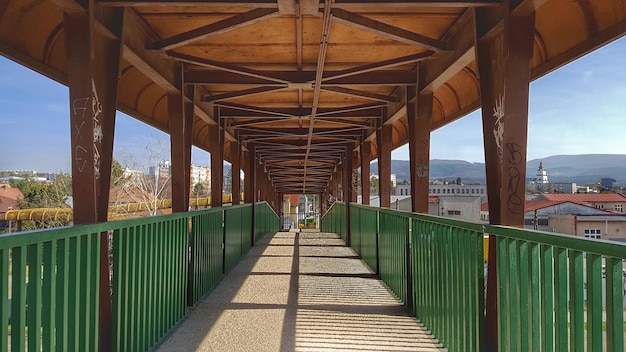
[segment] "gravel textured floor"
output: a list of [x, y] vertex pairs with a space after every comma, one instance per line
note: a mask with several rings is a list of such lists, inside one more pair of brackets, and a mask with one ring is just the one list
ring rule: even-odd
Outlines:
[[157, 351], [373, 351], [439, 351], [438, 345], [390, 292], [336, 235], [317, 232], [278, 232], [261, 240], [224, 279], [208, 298], [196, 307], [172, 335], [158, 347]]

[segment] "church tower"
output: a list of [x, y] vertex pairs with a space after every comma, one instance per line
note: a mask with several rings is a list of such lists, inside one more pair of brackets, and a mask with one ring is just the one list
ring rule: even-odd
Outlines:
[[545, 184], [549, 183], [548, 179], [547, 172], [543, 164], [543, 161], [540, 161], [539, 167], [537, 171], [535, 183], [541, 183]]

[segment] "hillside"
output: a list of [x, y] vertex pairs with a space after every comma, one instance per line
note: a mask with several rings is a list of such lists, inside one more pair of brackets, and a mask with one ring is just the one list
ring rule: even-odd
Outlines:
[[[607, 177], [615, 178], [617, 185], [626, 185], [626, 155], [620, 154], [586, 154], [584, 155], [559, 155], [546, 157], [542, 159], [551, 182], [575, 182], [582, 185], [598, 182], [600, 178]], [[430, 178], [451, 180], [459, 177], [465, 181], [485, 182], [485, 165], [481, 163], [475, 163], [459, 160], [448, 160], [432, 159], [430, 166]], [[410, 176], [409, 161], [399, 160], [392, 160], [392, 173], [396, 173], [398, 181], [409, 180]], [[541, 159], [535, 159], [527, 162], [527, 178], [534, 179]], [[377, 173], [377, 161], [371, 164], [372, 173]]]

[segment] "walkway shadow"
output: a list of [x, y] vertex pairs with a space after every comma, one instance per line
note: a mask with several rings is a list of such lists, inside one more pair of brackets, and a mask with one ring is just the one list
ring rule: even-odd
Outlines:
[[336, 235], [317, 232], [286, 233], [278, 232], [261, 240], [224, 279], [208, 298], [198, 306], [170, 337], [156, 350], [163, 351], [389, 351], [438, 351], [436, 342], [429, 337], [411, 314]]

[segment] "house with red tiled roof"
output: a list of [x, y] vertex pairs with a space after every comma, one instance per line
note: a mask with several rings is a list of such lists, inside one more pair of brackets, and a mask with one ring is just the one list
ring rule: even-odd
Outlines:
[[16, 188], [12, 188], [8, 185], [0, 185], [0, 228], [8, 228], [8, 222], [4, 221], [4, 214], [10, 210], [19, 209], [18, 205], [19, 201], [24, 199], [24, 196], [20, 190]]
[[[525, 201], [525, 206], [524, 227], [528, 229], [535, 229], [543, 231], [553, 231], [549, 223], [550, 214], [570, 214], [593, 215], [604, 215], [611, 214], [611, 212], [588, 205], [567, 201], [537, 199]], [[481, 204], [481, 219], [484, 223], [489, 221], [488, 203]]]
[[599, 209], [616, 212], [617, 213], [623, 213], [626, 208], [626, 196], [616, 193], [602, 193], [580, 194], [560, 194], [546, 193], [538, 196], [535, 200], [543, 200], [557, 202], [568, 202], [586, 205]]
[[130, 203], [147, 202], [153, 202], [156, 198], [148, 192], [137, 187], [130, 187], [115, 187], [110, 190], [109, 205], [113, 205]]

